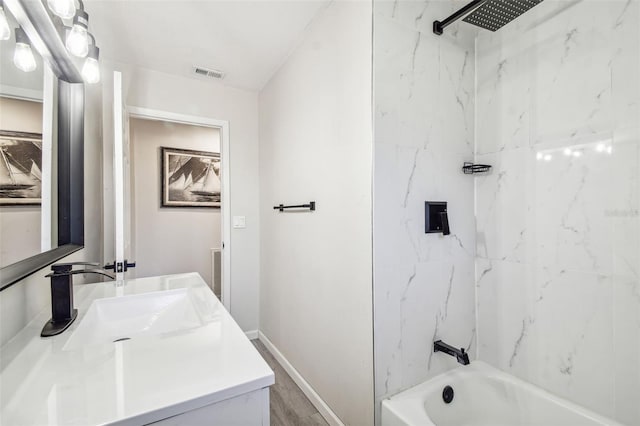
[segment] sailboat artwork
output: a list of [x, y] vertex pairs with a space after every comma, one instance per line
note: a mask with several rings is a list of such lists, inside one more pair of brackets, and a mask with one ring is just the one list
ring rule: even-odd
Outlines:
[[0, 205], [41, 205], [42, 175], [42, 135], [37, 133], [30, 133], [0, 130]]
[[162, 147], [162, 207], [207, 207], [220, 208], [221, 194], [220, 167], [220, 153], [188, 150]]

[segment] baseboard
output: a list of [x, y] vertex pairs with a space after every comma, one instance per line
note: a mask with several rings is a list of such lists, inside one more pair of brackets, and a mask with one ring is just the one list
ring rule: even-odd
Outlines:
[[283, 368], [303, 392], [318, 411], [331, 426], [344, 426], [344, 424], [319, 395], [314, 390], [311, 386], [274, 345], [261, 331], [258, 331], [258, 338], [265, 346]]
[[258, 330], [251, 330], [246, 332], [245, 333], [245, 334], [249, 340], [253, 340], [258, 338]]

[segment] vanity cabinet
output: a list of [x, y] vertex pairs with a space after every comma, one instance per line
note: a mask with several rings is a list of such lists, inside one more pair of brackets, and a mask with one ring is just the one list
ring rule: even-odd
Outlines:
[[274, 382], [274, 373], [198, 273], [190, 273], [74, 286], [77, 319], [62, 334], [44, 338], [40, 336], [41, 327], [52, 315], [49, 308], [42, 311], [13, 339], [0, 349], [0, 425], [102, 425], [106, 424], [133, 425], [268, 425], [269, 421], [269, 388]]
[[186, 425], [195, 426], [215, 425], [236, 426], [252, 426], [269, 425], [269, 388], [265, 388], [226, 400], [200, 408], [153, 423], [153, 425], [170, 426], [182, 426]]

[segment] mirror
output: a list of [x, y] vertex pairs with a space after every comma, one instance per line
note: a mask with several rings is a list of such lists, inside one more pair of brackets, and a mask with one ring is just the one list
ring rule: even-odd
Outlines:
[[[0, 41], [0, 148], [0, 205], [0, 291], [84, 246], [83, 190], [84, 88], [80, 74], [62, 42], [59, 29], [43, 3], [24, 0], [4, 0], [4, 9], [11, 31], [10, 39]], [[35, 61], [35, 71], [31, 59], [15, 59], [14, 51], [24, 47], [20, 44], [29, 44]]]
[[[13, 63], [16, 43], [16, 30], [10, 32], [9, 40], [0, 41], [0, 268], [49, 250], [58, 245], [52, 237], [57, 227], [51, 213], [52, 192], [55, 187], [52, 173], [55, 144], [53, 136], [54, 102], [52, 90], [44, 96], [44, 68], [48, 66], [34, 48], [32, 52], [36, 68], [28, 73], [20, 69]], [[4, 11], [11, 30], [19, 27], [9, 11]]]

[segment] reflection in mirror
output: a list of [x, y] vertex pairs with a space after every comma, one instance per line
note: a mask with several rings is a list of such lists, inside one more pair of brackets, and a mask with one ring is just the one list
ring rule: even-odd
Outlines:
[[[10, 43], [11, 31], [4, 31], [5, 36], [0, 45], [21, 53], [21, 57], [12, 56], [12, 63], [23, 71], [34, 72], [38, 67], [37, 59], [31, 56], [37, 51], [49, 67], [43, 67], [44, 79], [42, 86], [42, 167], [40, 215], [42, 219], [40, 232], [41, 252], [0, 268], [0, 292], [57, 261], [84, 248], [84, 85], [78, 66], [74, 63], [61, 38], [63, 28], [53, 19], [46, 5], [42, 1], [22, 0], [1, 0], [6, 12], [10, 10], [15, 22], [19, 23], [24, 32], [14, 30], [14, 47]], [[34, 96], [24, 95], [22, 100], [33, 100]], [[46, 177], [55, 175], [55, 180]], [[0, 27], [0, 36], [4, 35]]]
[[[0, 268], [7, 266], [55, 247], [55, 219], [52, 215], [52, 206], [56, 202], [51, 198], [56, 186], [53, 180], [53, 164], [54, 154], [53, 127], [55, 108], [54, 78], [37, 51], [30, 48], [28, 39], [5, 6], [4, 11], [10, 30], [8, 39], [0, 41]], [[28, 71], [33, 68], [32, 57], [35, 61], [35, 69]], [[45, 84], [45, 77], [51, 79]]]

